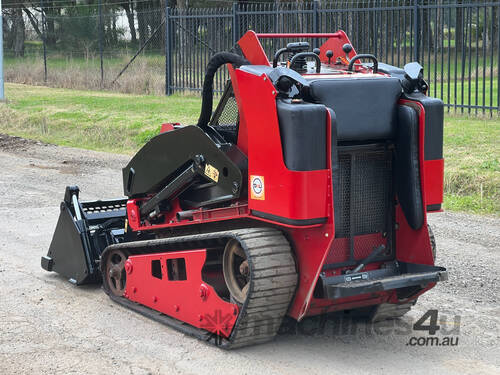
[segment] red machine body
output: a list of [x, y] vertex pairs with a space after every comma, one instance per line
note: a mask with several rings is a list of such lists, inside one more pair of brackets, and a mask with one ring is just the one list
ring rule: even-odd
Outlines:
[[[128, 254], [123, 244], [112, 245], [101, 255], [101, 270], [104, 276], [111, 274], [111, 290], [121, 290], [120, 297], [228, 340], [238, 342], [238, 329], [247, 330], [256, 324], [244, 320], [242, 310], [260, 311], [266, 303], [254, 306], [247, 300], [239, 300], [230, 287], [212, 285], [228, 280], [225, 254], [230, 252], [247, 259], [237, 266], [243, 276], [260, 269], [265, 275], [278, 266], [289, 271], [278, 277], [283, 280], [283, 312], [296, 320], [333, 311], [358, 309], [370, 306], [407, 306], [445, 277], [444, 268], [434, 267], [434, 255], [425, 213], [440, 211], [443, 198], [443, 158], [435, 144], [439, 144], [439, 112], [433, 101], [430, 105], [422, 94], [404, 93], [403, 77], [400, 98], [395, 101], [400, 123], [406, 114], [417, 118], [416, 148], [411, 163], [417, 166], [412, 176], [417, 182], [408, 188], [418, 192], [417, 202], [424, 212], [410, 214], [400, 198], [389, 175], [387, 212], [388, 223], [386, 231], [368, 230], [339, 234], [344, 228], [352, 228], [361, 215], [353, 213], [355, 209], [372, 211], [369, 201], [375, 192], [354, 208], [357, 203], [349, 198], [338, 211], [340, 201], [363, 192], [341, 173], [352, 173], [351, 179], [357, 178], [354, 163], [368, 155], [389, 164], [396, 163], [393, 154], [403, 148], [393, 138], [371, 142], [336, 139], [340, 136], [338, 112], [327, 107], [324, 118], [325, 160], [320, 160], [322, 167], [303, 170], [287, 167], [280, 102], [290, 106], [313, 103], [308, 99], [284, 98], [275, 74], [279, 69], [270, 62], [259, 40], [269, 38], [326, 39], [316, 53], [322, 66], [319, 73], [308, 70], [300, 74], [304, 82], [351, 82], [383, 83], [392, 76], [390, 69], [362, 64], [344, 31], [328, 34], [257, 34], [249, 30], [239, 41], [236, 48], [249, 64], [241, 66], [228, 64], [231, 81], [231, 92], [238, 109], [237, 135], [226, 155], [238, 154], [245, 162], [241, 185], [233, 181], [234, 198], [225, 198], [225, 203], [198, 205], [184, 193], [192, 188], [176, 184], [177, 178], [166, 181], [155, 180], [155, 190], [133, 193], [134, 185], [141, 178], [134, 160], [124, 170], [124, 189], [129, 198], [126, 204], [126, 226], [125, 245], [133, 244], [135, 252]], [[219, 232], [246, 228], [269, 228], [281, 234], [270, 234], [279, 244], [273, 245], [280, 254], [285, 240], [290, 247], [291, 256], [274, 264], [272, 247], [267, 258], [250, 258], [254, 250], [244, 241], [250, 234]], [[209, 183], [218, 184], [233, 172], [211, 160], [206, 152], [201, 159], [193, 153], [188, 157], [195, 161], [184, 170], [174, 169], [179, 176], [198, 171], [206, 183], [196, 182], [201, 190]], [[407, 267], [413, 282], [389, 286], [390, 278], [383, 278], [391, 267]], [[251, 274], [254, 284], [247, 289], [248, 299], [271, 295], [273, 288], [258, 286], [259, 277]], [[164, 124], [158, 138], [186, 131], [178, 124]], [[207, 261], [207, 254], [224, 241], [224, 254]], [[269, 338], [258, 332], [253, 334], [255, 341], [243, 337], [243, 345]], [[181, 273], [169, 271], [171, 261], [182, 262]], [[124, 249], [113, 264], [111, 253], [120, 247]], [[335, 194], [339, 181], [350, 191]], [[152, 144], [140, 151], [145, 155], [155, 152]], [[155, 198], [158, 202], [147, 212], [144, 208]], [[213, 240], [214, 233], [224, 233], [224, 240]], [[422, 217], [417, 226], [408, 217]], [[234, 246], [234, 238], [240, 238], [240, 251]], [[341, 229], [337, 215], [346, 216]], [[289, 69], [293, 64], [290, 60], [280, 66]], [[169, 193], [168, 206], [160, 202]], [[340, 90], [334, 94], [340, 98], [347, 92]], [[374, 274], [381, 275], [365, 287]], [[353, 285], [349, 275], [361, 281]], [[206, 265], [218, 264], [211, 272]], [[158, 155], [144, 164], [160, 160]], [[278, 297], [267, 304], [280, 303]], [[297, 279], [288, 283], [293, 272]], [[300, 79], [291, 74], [287, 80]], [[46, 269], [53, 267], [46, 259]], [[353, 107], [365, 105], [362, 100]], [[209, 237], [195, 237], [204, 234]]]

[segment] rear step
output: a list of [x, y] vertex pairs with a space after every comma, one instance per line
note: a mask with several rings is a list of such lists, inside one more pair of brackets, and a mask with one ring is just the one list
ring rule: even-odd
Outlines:
[[419, 287], [424, 288], [430, 283], [447, 280], [447, 273], [445, 268], [434, 266], [401, 262], [394, 262], [388, 267], [370, 271], [328, 277], [319, 276], [323, 287], [323, 294], [324, 298], [333, 299], [348, 297], [368, 293], [378, 292], [410, 287]]

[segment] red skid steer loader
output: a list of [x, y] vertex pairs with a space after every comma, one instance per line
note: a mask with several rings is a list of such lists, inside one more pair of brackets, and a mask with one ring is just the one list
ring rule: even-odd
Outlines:
[[[342, 310], [363, 311], [372, 320], [400, 317], [408, 311], [420, 295], [447, 278], [446, 269], [434, 265], [434, 239], [427, 225], [426, 213], [440, 211], [443, 191], [443, 102], [427, 96], [428, 87], [419, 63], [409, 63], [402, 69], [378, 62], [372, 54], [357, 54], [343, 30], [329, 34], [257, 34], [249, 30], [230, 51], [214, 54], [207, 67], [203, 88], [201, 114], [196, 127], [164, 123], [161, 133], [144, 145], [123, 169], [124, 199], [81, 202], [77, 186], [67, 186], [57, 226], [48, 253], [41, 261], [43, 269], [59, 273], [77, 285], [102, 282], [104, 291], [117, 303], [204, 340], [228, 349], [272, 340], [286, 315], [298, 321], [306, 317]], [[216, 71], [226, 65], [231, 75], [217, 108], [213, 111], [213, 82]], [[260, 43], [265, 38], [297, 39], [275, 52], [271, 62]], [[313, 51], [304, 39], [326, 41]]]

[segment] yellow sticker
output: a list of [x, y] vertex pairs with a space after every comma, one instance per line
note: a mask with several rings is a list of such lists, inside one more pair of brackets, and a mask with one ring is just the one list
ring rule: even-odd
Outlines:
[[250, 183], [251, 199], [261, 200], [265, 200], [265, 192], [264, 177], [262, 176], [257, 176], [254, 175], [250, 176]]
[[218, 182], [219, 177], [219, 173], [218, 169], [207, 163], [205, 166], [205, 170], [204, 171], [205, 175], [211, 179], [215, 182]]

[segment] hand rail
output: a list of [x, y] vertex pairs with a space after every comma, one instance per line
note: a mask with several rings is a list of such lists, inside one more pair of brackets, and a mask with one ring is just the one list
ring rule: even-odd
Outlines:
[[256, 33], [257, 37], [262, 39], [267, 38], [341, 38], [341, 34], [337, 32], [335, 33]]

